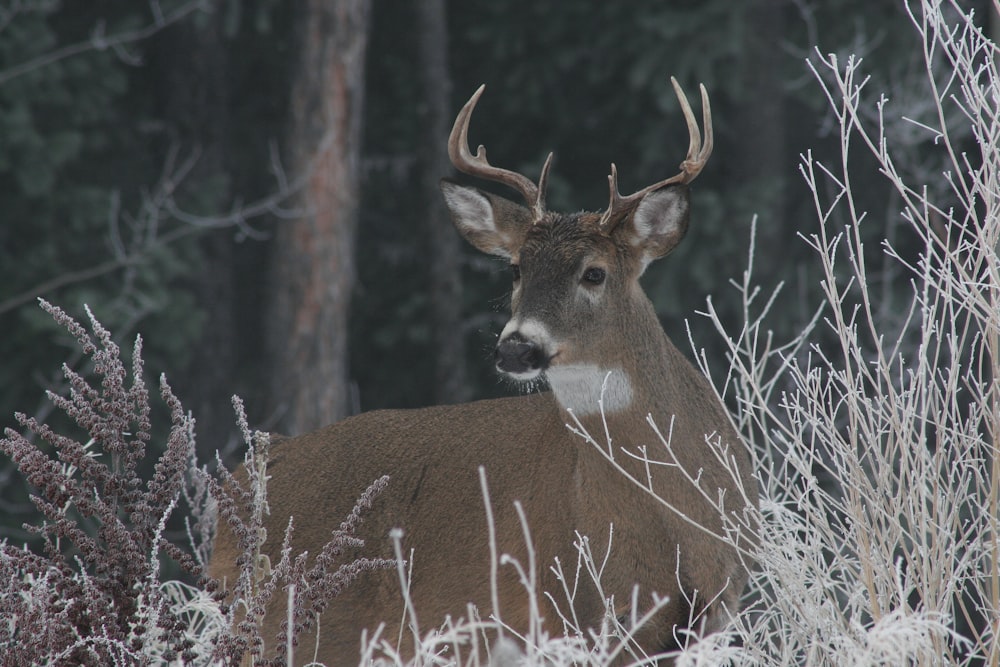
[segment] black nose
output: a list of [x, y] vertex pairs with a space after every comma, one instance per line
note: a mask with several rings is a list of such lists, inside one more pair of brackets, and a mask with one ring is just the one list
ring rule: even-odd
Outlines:
[[546, 357], [541, 347], [518, 334], [514, 333], [500, 342], [496, 348], [495, 353], [496, 368], [504, 373], [519, 374], [538, 370], [543, 367]]

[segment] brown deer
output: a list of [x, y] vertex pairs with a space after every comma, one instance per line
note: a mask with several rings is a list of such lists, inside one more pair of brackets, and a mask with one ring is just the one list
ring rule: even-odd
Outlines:
[[[489, 534], [478, 470], [483, 467], [489, 483], [497, 548], [528, 564], [525, 541], [514, 503], [521, 502], [532, 535], [539, 589], [560, 599], [561, 586], [550, 568], [555, 558], [571, 568], [577, 561], [575, 533], [587, 536], [596, 555], [612, 544], [602, 579], [604, 595], [613, 595], [619, 618], [651, 608], [654, 594], [671, 601], [634, 636], [634, 654], [651, 655], [673, 650], [691, 618], [708, 619], [708, 628], [736, 606], [747, 576], [737, 549], [722, 540], [724, 520], [710, 499], [724, 498], [725, 512], [738, 513], [757, 498], [748, 455], [708, 382], [669, 341], [638, 281], [648, 263], [669, 253], [685, 235], [689, 216], [689, 183], [700, 173], [712, 149], [711, 115], [706, 90], [701, 87], [705, 141], [680, 86], [673, 81], [690, 133], [690, 148], [678, 174], [623, 197], [618, 192], [616, 167], [611, 165], [609, 206], [601, 213], [560, 214], [545, 209], [545, 188], [551, 153], [536, 184], [521, 174], [491, 166], [482, 147], [472, 156], [467, 140], [470, 117], [484, 89], [480, 88], [458, 114], [448, 145], [453, 164], [464, 173], [511, 187], [523, 197], [525, 205], [445, 180], [440, 184], [458, 232], [476, 248], [509, 261], [513, 278], [512, 315], [499, 337], [495, 358], [498, 371], [531, 387], [543, 379], [551, 389], [516, 397], [421, 409], [370, 412], [273, 445], [268, 469], [272, 562], [289, 516], [295, 516], [294, 550], [317, 553], [369, 483], [385, 474], [391, 477], [359, 531], [366, 544], [351, 556], [394, 557], [389, 531], [403, 529], [403, 551], [411, 571], [410, 594], [424, 629], [465, 614], [471, 602], [485, 619], [493, 613]], [[394, 570], [364, 573], [327, 609], [320, 622], [319, 658], [331, 664], [356, 664], [362, 630], [388, 625], [384, 636], [395, 638], [404, 614], [399, 578]], [[510, 627], [523, 630], [529, 623], [528, 598], [514, 568], [501, 565], [496, 576], [497, 612]], [[581, 581], [574, 608], [582, 627], [599, 628], [607, 609], [596, 588]], [[651, 415], [670, 435], [669, 465], [649, 465], [620, 452], [659, 443], [646, 416]], [[610, 464], [604, 453], [569, 430], [568, 422], [612, 439], [618, 463], [667, 502], [661, 503]], [[216, 541], [211, 573], [235, 580], [237, 553], [233, 536], [223, 528]], [[724, 443], [738, 473], [728, 471], [706, 442], [710, 437]], [[285, 615], [280, 593], [269, 616], [266, 636], [275, 636]], [[547, 631], [562, 629], [555, 608], [540, 595]], [[312, 655], [313, 638], [304, 639], [302, 653]]]

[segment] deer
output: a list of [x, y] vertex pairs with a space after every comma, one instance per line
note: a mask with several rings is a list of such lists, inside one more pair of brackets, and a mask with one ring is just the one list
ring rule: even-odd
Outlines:
[[[410, 600], [424, 626], [466, 616], [470, 607], [523, 632], [531, 621], [531, 606], [516, 568], [501, 565], [491, 573], [491, 553], [501, 552], [526, 565], [533, 554], [540, 597], [540, 612], [551, 633], [561, 628], [555, 603], [562, 586], [552, 562], [577, 563], [580, 536], [585, 536], [594, 554], [608, 553], [599, 590], [582, 580], [573, 602], [581, 627], [597, 629], [606, 618], [609, 598], [619, 620], [661, 604], [654, 616], [631, 634], [630, 650], [637, 656], [666, 656], [677, 649], [693, 618], [710, 631], [736, 611], [748, 574], [744, 550], [726, 538], [718, 498], [724, 498], [725, 512], [738, 514], [758, 497], [749, 454], [707, 378], [671, 343], [638, 280], [649, 264], [676, 248], [689, 226], [690, 183], [702, 171], [714, 147], [707, 90], [701, 85], [703, 137], [682, 87], [672, 78], [691, 141], [679, 173], [625, 196], [619, 194], [616, 165], [610, 165], [608, 207], [600, 212], [558, 213], [545, 207], [551, 152], [536, 182], [522, 174], [490, 165], [482, 145], [474, 155], [467, 144], [470, 118], [486, 86], [481, 86], [458, 113], [447, 145], [451, 161], [464, 174], [513, 189], [521, 203], [445, 178], [440, 186], [457, 231], [473, 246], [510, 264], [512, 285], [510, 316], [495, 345], [496, 370], [529, 390], [519, 395], [462, 404], [363, 413], [318, 430], [271, 444], [268, 535], [280, 535], [294, 516], [293, 552], [317, 553], [366, 487], [384, 474], [390, 479], [366, 514], [358, 534], [365, 544], [346, 556], [395, 557], [389, 534], [401, 528]], [[397, 632], [406, 610], [397, 571], [366, 571], [332, 602], [321, 618], [317, 656], [328, 664], [356, 664], [362, 632]], [[574, 431], [607, 434], [621, 450], [655, 443], [648, 417], [669, 425], [670, 465], [650, 465], [637, 456], [618, 456], [618, 470], [601, 448], [590, 445]], [[235, 581], [239, 554], [233, 533], [221, 525], [209, 569], [214, 577]], [[276, 636], [286, 613], [279, 594], [268, 613], [264, 636]], [[491, 548], [480, 469], [488, 484], [494, 544]], [[712, 437], [721, 443], [732, 466], [710, 451]], [[532, 555], [525, 541], [524, 524], [530, 527]], [[311, 647], [317, 638], [308, 635], [301, 645]], [[398, 648], [404, 656], [413, 649], [404, 642]], [[277, 560], [279, 543], [268, 554]]]

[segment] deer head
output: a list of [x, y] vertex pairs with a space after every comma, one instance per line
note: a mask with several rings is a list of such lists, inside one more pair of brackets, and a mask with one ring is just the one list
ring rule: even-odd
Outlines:
[[701, 87], [705, 135], [704, 144], [688, 101], [676, 80], [672, 80], [689, 129], [690, 145], [679, 173], [624, 197], [618, 191], [616, 166], [611, 165], [609, 206], [601, 213], [560, 214], [545, 209], [545, 190], [552, 153], [545, 162], [537, 185], [524, 175], [489, 165], [483, 145], [473, 156], [467, 142], [470, 117], [485, 87], [480, 87], [459, 113], [449, 139], [449, 153], [456, 168], [468, 174], [503, 184], [519, 192], [525, 203], [524, 207], [490, 193], [444, 181], [441, 185], [457, 229], [475, 248], [510, 261], [513, 283], [511, 318], [500, 334], [495, 354], [497, 369], [514, 380], [531, 383], [545, 376], [563, 406], [587, 413], [597, 405], [592, 392], [595, 385], [604, 391], [607, 410], [630, 406], [637, 373], [634, 334], [647, 328], [634, 322], [637, 313], [649, 314], [649, 304], [637, 281], [652, 260], [665, 256], [681, 241], [689, 224], [689, 184], [702, 170], [713, 147], [711, 113], [706, 90]]

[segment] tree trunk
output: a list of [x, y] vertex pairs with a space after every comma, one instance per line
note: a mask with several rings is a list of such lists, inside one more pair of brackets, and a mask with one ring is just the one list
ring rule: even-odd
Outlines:
[[469, 396], [466, 374], [465, 335], [462, 319], [461, 256], [460, 240], [452, 224], [438, 185], [440, 178], [452, 171], [447, 149], [451, 118], [450, 107], [451, 89], [447, 53], [447, 24], [444, 0], [421, 0], [416, 3], [419, 40], [419, 66], [422, 96], [419, 165], [423, 217], [426, 231], [428, 264], [430, 272], [430, 290], [431, 340], [435, 356], [434, 402], [438, 404], [464, 402]]
[[300, 197], [301, 218], [279, 223], [271, 261], [273, 281], [268, 320], [270, 357], [273, 365], [271, 394], [279, 429], [290, 434], [303, 432], [338, 420], [349, 413], [348, 319], [351, 294], [355, 278], [354, 245], [360, 197], [360, 154], [364, 89], [364, 67], [370, 9], [368, 0], [306, 0], [296, 7], [299, 13], [296, 36], [300, 51], [291, 92], [289, 153], [292, 173], [306, 182]]
[[790, 237], [785, 225], [786, 213], [787, 180], [784, 176], [790, 168], [786, 154], [786, 135], [785, 92], [781, 76], [784, 54], [780, 46], [784, 38], [786, 3], [779, 0], [753, 0], [743, 5], [745, 42], [739, 69], [740, 88], [754, 103], [742, 105], [734, 119], [736, 144], [732, 147], [734, 182], [745, 184], [746, 211], [739, 211], [748, 219], [754, 212], [769, 223], [758, 227], [758, 243], [762, 248]]
[[[199, 147], [200, 157], [187, 182], [191, 184], [229, 172], [231, 151], [227, 141], [227, 130], [230, 120], [229, 55], [225, 43], [222, 11], [207, 15], [205, 23], [184, 22], [153, 42], [159, 47], [156, 58], [163, 70], [165, 117], [172, 119], [183, 156], [194, 144]], [[199, 242], [204, 258], [203, 269], [190, 279], [201, 311], [206, 317], [198, 345], [194, 348], [190, 364], [174, 386], [198, 419], [198, 441], [206, 455], [222, 448], [235, 429], [230, 398], [235, 390], [233, 379], [236, 367], [233, 341], [236, 335], [234, 318], [233, 233], [229, 228], [203, 233]], [[212, 191], [199, 193], [210, 211], [224, 211], [231, 202], [231, 189], [215, 187]]]

